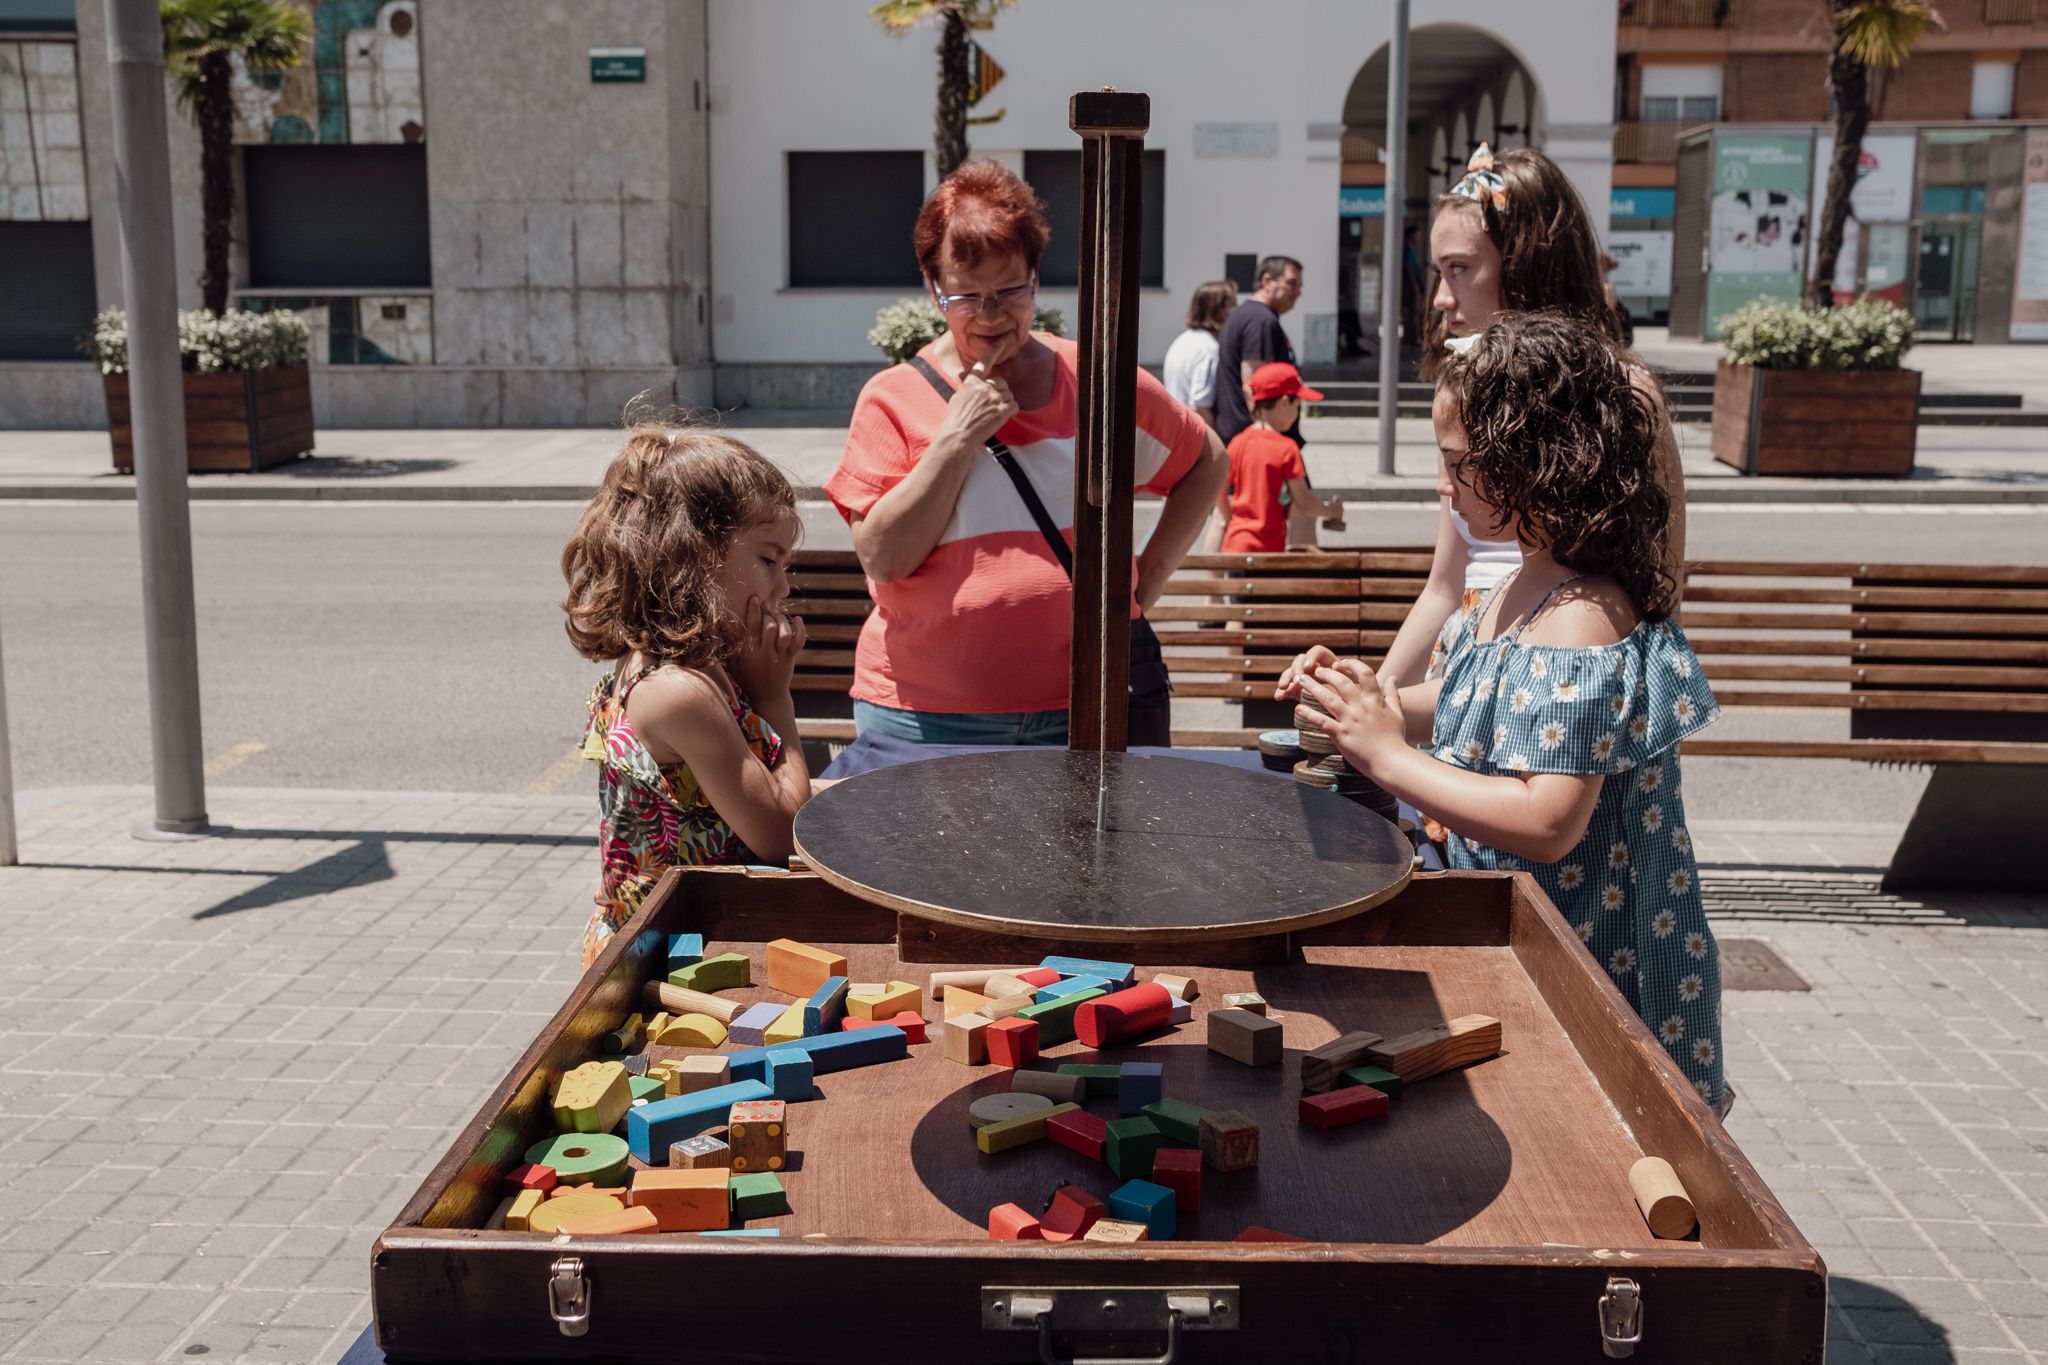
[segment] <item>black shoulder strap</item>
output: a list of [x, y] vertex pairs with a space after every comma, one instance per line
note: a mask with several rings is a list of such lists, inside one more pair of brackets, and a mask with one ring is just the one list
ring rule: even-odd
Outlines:
[[[1008, 447], [992, 434], [986, 441], [986, 446], [1012, 482], [1044, 538], [1070, 579], [1074, 571], [1072, 551], [1029, 479]], [[944, 400], [949, 403], [955, 391], [922, 356], [914, 356], [907, 362], [923, 375]]]

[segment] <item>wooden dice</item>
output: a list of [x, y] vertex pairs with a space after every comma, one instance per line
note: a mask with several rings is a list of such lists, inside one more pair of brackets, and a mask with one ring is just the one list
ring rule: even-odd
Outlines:
[[771, 1099], [740, 1102], [733, 1105], [729, 1111], [726, 1141], [730, 1150], [730, 1165], [734, 1172], [780, 1171], [786, 1160], [786, 1102]]

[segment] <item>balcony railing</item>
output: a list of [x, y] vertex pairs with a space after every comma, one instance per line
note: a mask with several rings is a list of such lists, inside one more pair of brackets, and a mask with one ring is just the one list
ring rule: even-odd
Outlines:
[[1682, 129], [1694, 125], [1677, 121], [1624, 121], [1617, 125], [1614, 142], [1613, 159], [1617, 162], [1652, 163], [1671, 163], [1675, 161], [1677, 136]]
[[2030, 25], [2036, 22], [2038, 10], [2036, 0], [1984, 0], [1984, 23], [1991, 25]]
[[[1738, 16], [1738, 0], [1622, 0], [1619, 10], [1619, 22], [1623, 27], [1718, 28], [1733, 28]], [[1997, 3], [2001, 0], [1987, 0], [1987, 4]], [[2002, 0], [2010, 4], [2015, 0]]]

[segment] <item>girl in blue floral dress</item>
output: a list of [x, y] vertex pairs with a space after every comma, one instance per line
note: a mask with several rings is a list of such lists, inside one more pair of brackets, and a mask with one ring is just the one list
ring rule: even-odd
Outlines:
[[1279, 697], [1309, 696], [1329, 709], [1323, 727], [1351, 764], [1447, 827], [1452, 866], [1531, 872], [1708, 1105], [1723, 1105], [1718, 954], [1703, 908], [1681, 795], [1678, 744], [1719, 714], [1685, 634], [1667, 616], [1678, 592], [1664, 563], [1669, 504], [1655, 477], [1656, 418], [1613, 344], [1577, 321], [1541, 312], [1500, 320], [1443, 372], [1433, 417], [1444, 466], [1439, 489], [1483, 538], [1520, 541], [1524, 566], [1443, 630], [1444, 675], [1414, 688], [1319, 647], [1300, 657], [1281, 679]]

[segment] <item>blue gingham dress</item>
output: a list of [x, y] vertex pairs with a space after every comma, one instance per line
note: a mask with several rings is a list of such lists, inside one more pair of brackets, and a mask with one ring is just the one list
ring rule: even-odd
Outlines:
[[1522, 645], [1514, 631], [1482, 644], [1475, 639], [1485, 601], [1444, 631], [1445, 675], [1433, 721], [1435, 757], [1483, 774], [1550, 773], [1606, 776], [1584, 839], [1554, 864], [1532, 864], [1451, 832], [1447, 842], [1453, 868], [1529, 871], [1707, 1103], [1719, 1103], [1723, 1086], [1717, 945], [1706, 920], [1681, 795], [1678, 743], [1720, 714], [1683, 631], [1669, 621], [1642, 621], [1624, 640], [1601, 648]]

